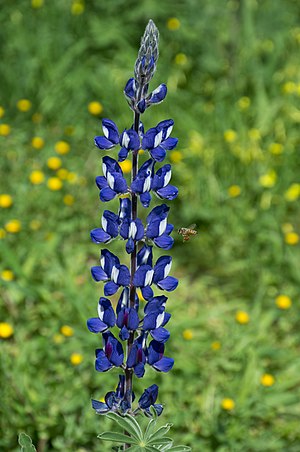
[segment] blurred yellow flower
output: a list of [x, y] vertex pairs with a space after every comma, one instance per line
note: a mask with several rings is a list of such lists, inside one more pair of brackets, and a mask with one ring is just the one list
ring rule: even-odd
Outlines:
[[63, 155], [68, 153], [70, 150], [70, 145], [66, 141], [60, 140], [62, 141], [58, 141], [55, 145], [55, 151], [59, 154]]
[[281, 227], [284, 234], [289, 233], [287, 232], [292, 232], [294, 229], [292, 224], [288, 223], [283, 223]]
[[44, 0], [31, 0], [31, 4], [32, 8], [37, 9], [42, 7], [44, 3]]
[[75, 366], [81, 364], [83, 360], [83, 358], [82, 354], [78, 353], [72, 353], [71, 357], [70, 358], [71, 363]]
[[5, 281], [12, 281], [14, 278], [14, 274], [11, 270], [7, 269], [1, 272], [1, 279]]
[[21, 222], [19, 220], [15, 219], [11, 220], [5, 224], [5, 228], [7, 232], [12, 233], [16, 233], [20, 232], [21, 228]]
[[280, 309], [284, 310], [289, 309], [292, 305], [292, 301], [290, 297], [286, 295], [280, 294], [282, 295], [278, 295], [275, 300], [276, 306]]
[[193, 331], [190, 329], [185, 329], [182, 334], [183, 338], [186, 340], [192, 340], [193, 336]]
[[211, 347], [213, 351], [214, 350], [216, 351], [220, 349], [221, 347], [221, 343], [218, 341], [214, 341], [211, 343]]
[[26, 112], [30, 110], [32, 106], [31, 102], [27, 99], [22, 99], [17, 102], [17, 106], [18, 110], [22, 112]]
[[48, 188], [53, 191], [57, 191], [61, 189], [63, 185], [62, 181], [58, 178], [56, 177], [52, 177], [48, 179], [47, 184]]
[[5, 112], [4, 108], [0, 106], [0, 118], [2, 118], [4, 116]]
[[285, 234], [285, 242], [290, 245], [296, 245], [299, 241], [299, 235], [295, 232], [289, 232]]
[[61, 334], [66, 337], [70, 337], [74, 335], [74, 331], [73, 328], [67, 325], [63, 325], [60, 330]]
[[296, 87], [297, 89], [296, 83], [292, 81], [287, 81], [282, 87], [282, 89], [283, 93], [288, 94], [292, 94], [296, 92]]
[[283, 145], [280, 143], [278, 143], [274, 142], [269, 145], [269, 152], [270, 152], [275, 155], [280, 155], [283, 151]]
[[63, 343], [65, 339], [63, 335], [57, 333], [57, 335], [56, 333], [53, 337], [53, 342], [57, 344], [59, 344]]
[[33, 137], [31, 141], [31, 144], [33, 148], [39, 150], [43, 148], [45, 143], [43, 138], [39, 137]]
[[101, 103], [96, 101], [93, 101], [88, 104], [88, 111], [93, 115], [98, 115], [102, 113], [103, 109], [103, 107]]
[[132, 168], [132, 164], [131, 160], [128, 159], [124, 160], [125, 161], [119, 163], [120, 166], [123, 172], [123, 173], [127, 174], [125, 173], [130, 173]]
[[34, 230], [35, 231], [39, 229], [40, 229], [41, 225], [41, 221], [34, 219], [30, 221], [29, 225], [30, 229]]
[[66, 194], [63, 199], [64, 204], [68, 206], [72, 206], [74, 204], [75, 200], [74, 196], [70, 194]]
[[260, 176], [259, 181], [260, 185], [265, 188], [270, 188], [274, 186], [276, 182], [277, 178], [277, 175], [275, 171], [274, 170], [270, 170], [270, 171]]
[[228, 195], [233, 198], [237, 197], [241, 194], [241, 190], [240, 186], [236, 185], [233, 185], [228, 188]]
[[253, 128], [249, 130], [248, 133], [249, 138], [254, 141], [257, 141], [261, 139], [261, 135], [259, 130], [255, 128]]
[[6, 235], [6, 231], [2, 228], [0, 228], [0, 239], [3, 239]]
[[202, 150], [204, 145], [204, 140], [201, 134], [198, 132], [194, 130], [193, 129], [190, 133], [189, 143], [189, 147], [194, 154], [198, 154], [201, 153]]
[[11, 127], [7, 124], [0, 124], [0, 136], [7, 136], [9, 135], [11, 131]]
[[72, 5], [71, 6], [71, 13], [74, 15], [79, 15], [83, 13], [85, 8], [84, 9], [84, 5], [83, 1], [76, 0], [78, 1], [73, 1]]
[[0, 194], [0, 207], [3, 208], [7, 208], [11, 207], [13, 203], [13, 199], [11, 195], [7, 194]]
[[179, 19], [175, 18], [177, 17], [171, 17], [173, 18], [169, 18], [167, 22], [167, 27], [168, 29], [173, 31], [179, 29], [181, 24], [180, 23]]
[[284, 194], [284, 198], [288, 201], [294, 201], [298, 199], [300, 195], [300, 184], [298, 183], [293, 183]]
[[12, 326], [9, 323], [5, 322], [1, 322], [0, 325], [0, 338], [5, 339], [9, 338], [10, 337], [14, 334], [14, 330]]
[[249, 97], [245, 96], [242, 96], [237, 102], [237, 104], [240, 110], [242, 111], [246, 110], [250, 107], [251, 101]]
[[34, 113], [32, 116], [32, 122], [36, 124], [40, 123], [41, 122], [43, 118], [42, 114], [38, 113]]
[[78, 178], [78, 175], [76, 173], [72, 172], [68, 172], [67, 179], [71, 184], [76, 182]]
[[188, 60], [187, 56], [183, 53], [178, 53], [175, 57], [175, 63], [178, 65], [184, 65], [186, 64]]
[[57, 170], [62, 166], [62, 162], [60, 158], [55, 156], [53, 157], [48, 158], [47, 162], [47, 166], [51, 169], [53, 170]]
[[250, 320], [249, 314], [246, 312], [241, 310], [236, 312], [235, 318], [237, 322], [244, 325], [244, 324], [248, 324]]
[[69, 172], [68, 170], [64, 168], [60, 168], [57, 172], [58, 173], [56, 173], [59, 178], [63, 180], [66, 180], [68, 177]]
[[45, 176], [43, 172], [39, 170], [34, 170], [36, 171], [32, 171], [29, 177], [30, 181], [33, 185], [38, 185], [44, 182], [45, 178]]
[[232, 143], [236, 141], [237, 137], [237, 134], [234, 130], [230, 129], [229, 129], [224, 132], [224, 140], [229, 143]]
[[223, 410], [229, 411], [233, 410], [235, 407], [235, 403], [233, 399], [229, 398], [224, 398], [221, 402], [221, 406]]
[[263, 386], [268, 387], [269, 387], [273, 386], [275, 382], [275, 378], [270, 374], [268, 374], [266, 373], [261, 376], [260, 382]]
[[183, 157], [182, 152], [181, 152], [177, 150], [174, 150], [170, 152], [170, 159], [172, 163], [180, 163], [178, 162], [182, 161]]

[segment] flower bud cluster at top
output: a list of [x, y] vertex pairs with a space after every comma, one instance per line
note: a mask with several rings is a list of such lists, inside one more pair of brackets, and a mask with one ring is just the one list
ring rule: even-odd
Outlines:
[[[131, 128], [120, 133], [116, 124], [111, 119], [102, 119], [103, 135], [95, 137], [95, 144], [100, 150], [109, 151], [119, 145], [118, 161], [106, 155], [102, 159], [103, 175], [96, 178], [96, 183], [100, 191], [100, 200], [105, 203], [119, 196], [119, 211], [115, 213], [109, 210], [104, 210], [101, 221], [101, 227], [91, 230], [92, 241], [98, 244], [106, 244], [118, 237], [126, 241], [126, 251], [130, 256], [130, 267], [120, 263], [119, 258], [107, 249], [101, 249], [100, 265], [92, 267], [91, 272], [94, 280], [104, 282], [104, 296], [100, 298], [98, 305], [98, 316], [88, 320], [87, 325], [90, 332], [102, 334], [103, 347], [96, 350], [95, 369], [100, 372], [105, 372], [115, 367], [123, 369], [116, 390], [106, 394], [104, 402], [92, 400], [92, 405], [98, 415], [111, 411], [134, 414], [141, 411], [150, 416], [150, 406], [154, 407], [158, 415], [162, 413], [163, 406], [155, 403], [158, 395], [158, 387], [154, 384], [145, 390], [139, 399], [137, 408], [133, 411], [132, 406], [135, 397], [132, 387], [132, 378], [134, 373], [139, 379], [144, 376], [146, 364], [159, 372], [168, 372], [173, 366], [174, 360], [164, 355], [166, 342], [171, 334], [165, 327], [171, 316], [166, 311], [167, 296], [154, 294], [153, 287], [169, 292], [174, 290], [178, 284], [177, 278], [169, 276], [172, 260], [171, 256], [163, 255], [153, 262], [153, 245], [168, 251], [172, 247], [174, 240], [170, 235], [174, 226], [168, 223], [169, 207], [164, 203], [155, 207], [148, 213], [145, 225], [137, 216], [138, 198], [143, 208], [148, 208], [153, 194], [163, 200], [172, 200], [178, 196], [178, 189], [170, 184], [171, 176], [171, 164], [164, 164], [157, 169], [157, 165], [165, 159], [167, 150], [175, 149], [178, 139], [170, 137], [174, 122], [170, 119], [164, 120], [145, 132], [140, 116], [150, 106], [160, 103], [165, 98], [167, 91], [166, 85], [162, 84], [148, 95], [149, 83], [154, 74], [158, 57], [158, 30], [151, 19], [146, 28], [135, 65], [134, 78], [129, 79], [123, 91], [134, 114], [134, 122]], [[130, 185], [126, 180], [119, 163], [127, 158], [129, 153], [132, 157], [132, 176]], [[149, 157], [138, 169], [138, 155], [140, 148], [149, 153]], [[136, 291], [138, 287], [146, 301], [142, 314], [139, 308], [139, 299]], [[115, 310], [109, 298], [120, 290], [120, 294]], [[115, 327], [119, 328], [118, 339], [111, 330]]]

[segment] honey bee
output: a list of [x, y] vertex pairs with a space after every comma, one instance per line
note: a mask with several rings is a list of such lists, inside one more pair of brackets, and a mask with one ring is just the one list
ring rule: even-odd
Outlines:
[[185, 242], [189, 240], [191, 236], [193, 236], [197, 234], [196, 227], [195, 223], [187, 228], [182, 228], [178, 229], [178, 234], [182, 235], [183, 239], [183, 242]]

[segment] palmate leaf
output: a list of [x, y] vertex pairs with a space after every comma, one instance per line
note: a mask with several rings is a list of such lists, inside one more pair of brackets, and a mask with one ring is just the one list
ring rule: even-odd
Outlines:
[[171, 446], [173, 445], [173, 441], [172, 438], [166, 437], [160, 437], [153, 440], [149, 439], [147, 443], [148, 444], [152, 446], [170, 445]]
[[164, 426], [161, 427], [154, 433], [149, 437], [148, 436], [147, 440], [152, 443], [154, 441], [158, 439], [160, 439], [169, 431], [173, 424], [169, 423]]
[[128, 415], [126, 415], [123, 417], [111, 412], [106, 415], [108, 418], [113, 420], [119, 424], [122, 428], [122, 429], [126, 431], [134, 438], [138, 441], [142, 440], [143, 438], [143, 434], [141, 429], [138, 423], [132, 416]]
[[32, 441], [30, 437], [26, 434], [24, 433], [20, 433], [18, 439], [19, 444], [21, 447], [20, 451], [21, 450], [23, 452], [36, 452], [36, 449], [32, 443]]
[[146, 439], [150, 438], [154, 431], [157, 421], [156, 419], [151, 419], [147, 426], [145, 431], [144, 438]]
[[137, 444], [137, 439], [130, 436], [128, 436], [122, 433], [108, 432], [104, 432], [104, 433], [97, 435], [97, 438], [107, 441], [118, 442], [132, 444]]
[[165, 452], [163, 451], [180, 452], [190, 452], [192, 449], [188, 446], [179, 445], [177, 446], [167, 445], [160, 448], [159, 449], [159, 450]]

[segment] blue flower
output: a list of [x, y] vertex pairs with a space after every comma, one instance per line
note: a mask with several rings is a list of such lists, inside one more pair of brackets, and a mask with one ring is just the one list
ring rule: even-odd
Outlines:
[[160, 372], [167, 372], [171, 370], [174, 364], [174, 359], [170, 358], [164, 356], [164, 344], [155, 340], [152, 340], [149, 345], [148, 349], [147, 360], [148, 364], [150, 365], [156, 370]]
[[137, 255], [137, 265], [138, 267], [144, 264], [146, 264], [152, 267], [152, 263], [153, 257], [152, 249], [153, 247], [145, 244], [140, 250]]
[[103, 349], [96, 349], [96, 356], [95, 367], [97, 371], [101, 372], [105, 372], [109, 370], [113, 367], [119, 367], [123, 364], [124, 354], [122, 344], [117, 340], [111, 332], [105, 332], [102, 334], [103, 342]]
[[112, 149], [113, 147], [119, 143], [119, 134], [118, 129], [115, 123], [111, 120], [107, 119], [103, 119], [102, 122], [102, 127], [104, 135], [104, 137], [102, 136], [96, 136], [94, 139], [95, 144], [99, 149], [104, 150]]
[[154, 241], [154, 242], [158, 247], [163, 249], [168, 250], [173, 246], [174, 240], [170, 235], [173, 229], [173, 225], [167, 223], [167, 218], [169, 210], [169, 207], [164, 204], [156, 207], [148, 214], [147, 218], [146, 237]]
[[155, 404], [156, 401], [158, 396], [158, 385], [154, 384], [152, 385], [146, 389], [144, 391], [138, 402], [139, 406], [144, 412], [146, 416], [151, 417], [150, 407], [152, 406], [154, 407], [156, 411], [158, 416], [162, 413], [164, 407], [160, 404]]
[[117, 237], [119, 232], [119, 227], [120, 221], [118, 215], [108, 210], [104, 210], [101, 221], [102, 225], [102, 228], [96, 228], [91, 231], [90, 235], [93, 242], [98, 243], [106, 243], [110, 242], [113, 238]]
[[166, 150], [171, 150], [175, 148], [178, 142], [178, 138], [171, 138], [170, 135], [173, 129], [174, 121], [170, 119], [160, 122], [156, 127], [149, 129], [143, 137], [142, 142], [142, 149], [148, 150], [150, 154], [153, 159], [159, 162], [163, 161], [166, 155]]
[[127, 363], [126, 363], [128, 368], [133, 368], [134, 370], [135, 375], [139, 378], [143, 377], [145, 371], [146, 357], [145, 351], [146, 347], [146, 337], [145, 335], [141, 335], [135, 340], [134, 341], [131, 348], [127, 359]]
[[120, 166], [117, 161], [107, 156], [102, 159], [103, 163], [102, 167], [104, 176], [98, 176], [96, 179], [96, 183], [100, 191], [100, 201], [106, 202], [112, 200], [115, 196], [127, 193], [128, 189], [126, 180], [123, 176], [123, 172]]
[[[127, 397], [125, 397], [125, 375], [119, 375], [119, 382], [116, 391], [112, 391], [108, 392], [105, 396], [105, 402], [101, 402], [97, 400], [92, 400], [92, 406], [95, 410], [97, 414], [105, 414], [111, 411], [118, 412], [123, 415], [131, 408]], [[132, 402], [135, 398], [134, 393], [132, 393]]]
[[144, 235], [144, 227], [142, 222], [140, 219], [132, 220], [131, 220], [127, 218], [123, 220], [120, 230], [120, 234], [122, 238], [127, 239], [128, 239], [126, 246], [126, 250], [128, 254], [130, 254], [134, 251], [135, 243], [140, 240], [143, 239]]
[[114, 326], [116, 322], [116, 317], [110, 301], [106, 297], [101, 297], [98, 304], [98, 318], [91, 318], [87, 321], [87, 325], [89, 330], [94, 333], [102, 333], [109, 328]]
[[139, 326], [138, 306], [139, 304], [138, 297], [136, 294], [135, 301], [135, 306], [130, 308], [129, 293], [129, 287], [124, 288], [120, 297], [118, 303], [116, 310], [117, 314], [117, 318], [116, 325], [121, 329], [120, 334], [120, 339], [124, 341], [128, 339], [130, 332], [137, 330]]
[[152, 189], [160, 199], [165, 199], [172, 200], [176, 198], [178, 194], [178, 189], [174, 186], [168, 184], [171, 178], [171, 164], [166, 164], [157, 171], [153, 178], [152, 185]]
[[122, 147], [118, 154], [118, 160], [120, 161], [124, 161], [127, 157], [129, 151], [136, 151], [140, 149], [140, 140], [139, 136], [137, 132], [131, 129], [127, 130], [124, 130], [120, 137], [120, 144]]
[[128, 286], [130, 282], [130, 273], [128, 268], [124, 265], [120, 265], [120, 262], [117, 256], [105, 249], [101, 251], [100, 266], [95, 266], [91, 268], [91, 272], [93, 277], [95, 281], [105, 281], [106, 283], [104, 287], [104, 295], [107, 296], [113, 295], [118, 290], [120, 286]]
[[134, 78], [128, 80], [124, 89], [124, 93], [129, 104], [131, 109], [140, 113], [144, 113], [146, 109], [152, 105], [158, 104], [162, 102], [166, 96], [167, 92], [167, 87], [165, 84], [161, 84], [145, 98], [146, 93], [139, 101], [137, 98], [137, 88], [138, 84]]
[[152, 337], [158, 342], [165, 343], [169, 339], [170, 335], [169, 331], [162, 327], [168, 322], [171, 317], [171, 314], [165, 312], [165, 305], [167, 297], [163, 296], [159, 296], [151, 299], [146, 305], [144, 309], [145, 316], [143, 322], [143, 330], [149, 331]]
[[152, 181], [154, 174], [154, 161], [151, 159], [149, 159], [141, 166], [138, 172], [136, 177], [131, 185], [131, 190], [136, 194], [140, 196], [140, 201], [144, 207], [149, 207], [150, 202], [151, 200], [151, 196], [150, 191], [152, 187]]

